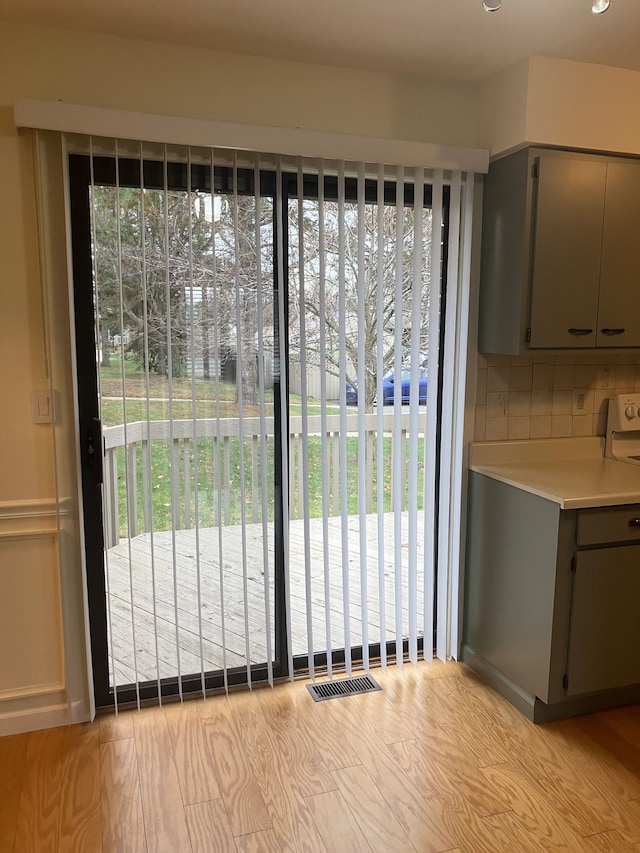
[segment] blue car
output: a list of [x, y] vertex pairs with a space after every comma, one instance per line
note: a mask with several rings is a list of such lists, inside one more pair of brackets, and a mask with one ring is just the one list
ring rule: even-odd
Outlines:
[[346, 405], [357, 405], [357, 386], [355, 387], [350, 384], [346, 384]]
[[[384, 375], [382, 383], [383, 405], [393, 405], [395, 398], [395, 382], [396, 376], [394, 370], [390, 370]], [[401, 372], [401, 400], [402, 404], [409, 404], [410, 400], [410, 383], [411, 373], [409, 368], [403, 368]], [[424, 405], [427, 400], [427, 368], [420, 368], [419, 375], [418, 396], [419, 404]], [[347, 405], [357, 405], [358, 400], [357, 395], [357, 388], [347, 384], [346, 393], [346, 401]]]

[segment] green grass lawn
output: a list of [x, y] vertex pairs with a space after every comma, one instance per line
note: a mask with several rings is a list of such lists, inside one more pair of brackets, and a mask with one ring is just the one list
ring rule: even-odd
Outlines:
[[[198, 518], [200, 527], [210, 527], [216, 524], [218, 495], [216, 473], [219, 464], [221, 480], [228, 489], [228, 524], [239, 524], [242, 519], [240, 439], [229, 439], [229, 463], [228, 478], [225, 471], [222, 454], [217, 459], [212, 440], [199, 438], [196, 443], [197, 451], [197, 473], [194, 443], [180, 446], [178, 470], [171, 471], [168, 441], [151, 441], [151, 483], [153, 527], [154, 531], [171, 530], [173, 511], [172, 495], [178, 492], [180, 526], [195, 527], [195, 487], [197, 474]], [[322, 442], [320, 436], [308, 436], [308, 467], [309, 517], [316, 518], [323, 515], [322, 492]], [[255, 492], [256, 506], [253, 502], [251, 439], [246, 437], [244, 444], [244, 500], [245, 520], [250, 522], [254, 517], [261, 521], [262, 503], [261, 499], [262, 467], [259, 459]], [[347, 514], [354, 515], [359, 513], [358, 465], [361, 445], [357, 437], [349, 436], [347, 440]], [[120, 448], [118, 452], [118, 478], [121, 536], [127, 536], [126, 476], [124, 462], [124, 449]], [[274, 518], [273, 441], [272, 437], [267, 445], [266, 479], [268, 500], [267, 513], [269, 522]], [[384, 436], [384, 512], [390, 511], [391, 479], [391, 436]], [[137, 509], [140, 531], [144, 530], [143, 517], [142, 456], [138, 453], [137, 466]], [[185, 523], [185, 463], [189, 482], [190, 524]], [[377, 512], [377, 470], [373, 464], [373, 512]], [[423, 440], [419, 439], [418, 458], [422, 460]], [[422, 508], [422, 497], [419, 491], [418, 509]], [[421, 460], [418, 465], [420, 478], [423, 467]], [[333, 505], [330, 494], [329, 515]], [[222, 517], [225, 518], [225, 508], [221, 506]], [[293, 495], [292, 500], [297, 501], [297, 495]]]
[[[237, 524], [242, 520], [240, 438], [230, 438], [228, 442], [228, 472], [224, 466], [224, 454], [216, 455], [213, 439], [201, 438], [195, 442], [179, 443], [178, 466], [171, 470], [169, 440], [152, 440], [151, 445], [151, 482], [153, 530], [171, 530], [175, 502], [181, 526], [194, 526], [196, 495], [198, 506], [198, 519], [201, 527], [214, 527], [219, 511], [225, 519], [225, 507], [218, 508], [217, 475], [222, 482], [221, 492], [228, 491], [228, 515], [226, 523]], [[114, 359], [110, 367], [101, 369], [102, 419], [104, 428], [118, 425], [127, 422], [170, 419], [167, 377], [149, 375], [149, 404], [146, 400], [147, 384], [144, 374], [130, 360], [126, 361], [126, 402], [122, 397], [123, 386], [119, 363]], [[239, 418], [235, 384], [202, 380], [195, 381], [196, 403], [191, 402], [193, 385], [190, 379], [180, 378], [172, 380], [172, 415], [175, 420], [195, 418]], [[311, 518], [322, 516], [322, 438], [312, 434], [308, 439], [308, 458], [309, 514]], [[262, 505], [261, 494], [262, 463], [259, 458], [256, 485], [252, 488], [252, 437], [246, 437], [244, 443], [244, 505], [246, 521], [261, 520]], [[363, 447], [356, 436], [347, 436], [347, 513], [351, 515], [359, 512], [358, 463]], [[127, 491], [124, 448], [117, 448], [120, 536], [127, 537]], [[266, 478], [268, 501], [268, 519], [272, 522], [274, 514], [273, 436], [267, 442]], [[390, 511], [391, 475], [391, 436], [384, 436], [384, 512]], [[143, 456], [138, 452], [136, 462], [137, 514], [139, 533], [145, 529], [143, 507]], [[302, 400], [292, 395], [289, 408], [291, 416], [302, 414]], [[377, 472], [375, 461], [371, 467], [373, 479], [373, 512], [377, 511]], [[265, 393], [266, 416], [273, 416], [273, 392]], [[319, 415], [322, 409], [316, 401], [308, 401], [308, 415]], [[244, 417], [259, 416], [259, 406], [244, 406]], [[422, 461], [423, 442], [420, 438], [418, 454]], [[339, 413], [339, 408], [330, 406], [327, 413]], [[186, 500], [185, 465], [189, 499]], [[419, 477], [423, 469], [419, 462]], [[291, 499], [297, 501], [295, 493]]]
[[[169, 389], [172, 397], [172, 409], [173, 419], [191, 419], [195, 413], [197, 418], [226, 417], [239, 417], [236, 383], [200, 379], [172, 378], [170, 390], [168, 377], [149, 373], [149, 412], [147, 416], [147, 380], [144, 374], [132, 360], [125, 359], [126, 419], [128, 423], [143, 420], [163, 420], [169, 418]], [[120, 424], [124, 422], [123, 384], [119, 360], [113, 356], [110, 367], [100, 367], [100, 389], [102, 401], [102, 419], [104, 428]], [[302, 414], [302, 401], [299, 396], [290, 394], [289, 411], [293, 416]], [[273, 390], [267, 389], [264, 395], [266, 416], [273, 415]], [[260, 413], [259, 405], [252, 405], [245, 403], [243, 407], [243, 417], [257, 417]], [[306, 412], [310, 415], [320, 415], [321, 407], [318, 401], [308, 399]], [[328, 405], [327, 413], [339, 413], [339, 407]]]

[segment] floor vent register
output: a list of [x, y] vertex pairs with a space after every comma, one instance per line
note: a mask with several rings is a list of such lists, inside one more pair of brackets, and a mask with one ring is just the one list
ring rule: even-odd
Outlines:
[[334, 681], [321, 682], [307, 685], [308, 689], [315, 702], [323, 700], [379, 691], [381, 688], [375, 680], [368, 674], [364, 676], [355, 677]]

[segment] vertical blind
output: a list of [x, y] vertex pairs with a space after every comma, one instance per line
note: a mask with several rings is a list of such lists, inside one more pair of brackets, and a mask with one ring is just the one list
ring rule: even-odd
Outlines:
[[68, 137], [68, 150], [87, 152], [99, 393], [105, 443], [104, 524], [106, 539], [104, 571], [109, 669], [115, 704], [134, 687], [138, 704], [145, 685], [153, 682], [161, 699], [169, 679], [205, 692], [217, 671], [224, 685], [308, 670], [311, 675], [426, 659], [436, 655], [443, 660], [456, 655], [460, 532], [461, 459], [473, 174], [231, 151]]

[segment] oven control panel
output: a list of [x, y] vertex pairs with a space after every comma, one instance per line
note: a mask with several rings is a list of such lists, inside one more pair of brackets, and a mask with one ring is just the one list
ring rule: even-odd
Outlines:
[[609, 399], [608, 426], [608, 430], [613, 430], [616, 432], [620, 432], [640, 430], [640, 393], [631, 393], [627, 394], [620, 394]]

